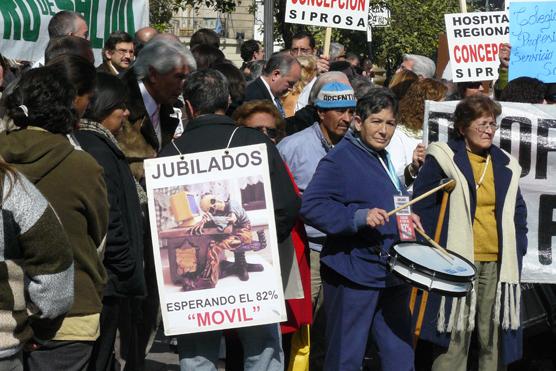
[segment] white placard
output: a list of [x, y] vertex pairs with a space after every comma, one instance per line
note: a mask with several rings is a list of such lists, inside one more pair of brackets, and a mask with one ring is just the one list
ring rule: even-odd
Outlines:
[[265, 144], [241, 147], [154, 159], [145, 161], [145, 169], [153, 249], [162, 316], [166, 335], [184, 334], [281, 322], [287, 319], [283, 293], [267, 153]]
[[368, 0], [287, 0], [286, 5], [285, 23], [301, 24], [326, 27], [347, 29], [365, 31], [367, 30], [368, 6]]
[[445, 20], [452, 76], [454, 82], [486, 81], [497, 79], [499, 62], [498, 56], [501, 43], [509, 43], [509, 20], [505, 12], [499, 11], [496, 12], [445, 14]]
[[53, 15], [62, 10], [75, 11], [83, 15], [88, 25], [89, 31], [89, 38], [95, 54], [96, 64], [102, 63], [101, 50], [110, 33], [116, 30], [125, 31], [133, 35], [137, 29], [148, 26], [149, 20], [148, 0], [24, 0], [0, 0], [0, 54], [10, 58], [29, 61], [37, 61], [44, 57], [44, 52], [49, 41], [48, 30], [48, 24]]
[[[497, 122], [500, 127], [494, 138], [494, 144], [510, 153], [519, 160], [522, 170], [520, 182], [521, 193], [527, 205], [528, 243], [528, 250], [523, 260], [522, 282], [556, 283], [556, 106], [500, 102], [502, 106], [502, 113], [498, 118]], [[453, 113], [458, 102], [437, 102], [427, 101], [425, 111], [424, 142], [447, 141], [453, 130]]]

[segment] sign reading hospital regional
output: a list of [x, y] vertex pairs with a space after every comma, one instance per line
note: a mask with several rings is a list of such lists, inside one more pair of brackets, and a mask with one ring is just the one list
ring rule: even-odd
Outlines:
[[73, 11], [82, 14], [88, 24], [89, 32], [89, 39], [94, 50], [96, 61], [100, 63], [100, 51], [110, 33], [116, 30], [123, 30], [133, 35], [136, 30], [149, 24], [148, 0], [4, 0], [0, 0], [0, 54], [10, 58], [31, 61], [36, 61], [44, 57], [44, 51], [49, 40], [47, 27], [52, 16], [62, 10]]
[[285, 22], [289, 23], [347, 29], [365, 31], [367, 30], [368, 7], [368, 0], [287, 0]]
[[148, 160], [145, 161], [145, 168], [152, 240], [161, 309], [166, 336], [280, 322], [286, 320], [286, 314], [280, 267], [266, 146], [262, 144]]
[[481, 13], [471, 13], [445, 14], [445, 20], [453, 82], [494, 80], [498, 78], [498, 55], [501, 43], [509, 43], [509, 20], [505, 12], [485, 12]]
[[[521, 193], [527, 206], [528, 242], [528, 250], [523, 259], [522, 282], [556, 283], [556, 106], [501, 102], [502, 112], [497, 121], [500, 128], [495, 135], [493, 143], [516, 157], [522, 168], [520, 183]], [[425, 111], [424, 142], [446, 141], [453, 136], [453, 113], [458, 102], [435, 102], [427, 101]]]

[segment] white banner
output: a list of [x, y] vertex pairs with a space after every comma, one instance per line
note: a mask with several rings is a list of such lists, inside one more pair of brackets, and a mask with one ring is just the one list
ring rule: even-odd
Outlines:
[[445, 21], [451, 67], [454, 82], [479, 81], [496, 80], [498, 76], [498, 68], [499, 62], [498, 55], [500, 44], [509, 42], [509, 21], [505, 12], [497, 12], [445, 14]]
[[289, 23], [356, 30], [363, 31], [367, 31], [368, 5], [368, 0], [287, 0], [286, 5], [285, 23]]
[[[495, 135], [494, 144], [510, 153], [519, 160], [522, 170], [520, 183], [521, 191], [527, 205], [528, 241], [528, 251], [523, 261], [522, 282], [556, 283], [556, 105], [539, 105], [501, 102], [502, 112], [497, 121], [500, 128]], [[424, 139], [425, 144], [436, 141], [447, 141], [453, 130], [453, 113], [458, 102], [438, 102], [426, 101]]]
[[83, 15], [88, 25], [89, 31], [89, 39], [95, 53], [96, 64], [102, 63], [101, 50], [110, 33], [116, 30], [126, 31], [133, 36], [136, 30], [149, 25], [149, 13], [148, 0], [9, 0], [0, 0], [0, 54], [10, 58], [31, 61], [37, 61], [44, 57], [44, 51], [49, 41], [48, 30], [48, 24], [53, 15], [62, 10], [75, 11]]
[[184, 334], [281, 322], [287, 319], [283, 293], [266, 146], [262, 144], [148, 160], [145, 161], [145, 168], [152, 240], [162, 316], [166, 335]]

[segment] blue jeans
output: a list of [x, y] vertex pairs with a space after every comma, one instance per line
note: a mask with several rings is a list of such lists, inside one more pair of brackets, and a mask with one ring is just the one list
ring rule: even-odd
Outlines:
[[[264, 325], [240, 328], [236, 329], [239, 338], [243, 346], [244, 354], [244, 366], [246, 371], [283, 371], [284, 367], [284, 356], [281, 344], [281, 338], [280, 329], [278, 324]], [[224, 331], [213, 331], [209, 332], [183, 335], [178, 337], [178, 349], [181, 371], [216, 371], [222, 335]]]

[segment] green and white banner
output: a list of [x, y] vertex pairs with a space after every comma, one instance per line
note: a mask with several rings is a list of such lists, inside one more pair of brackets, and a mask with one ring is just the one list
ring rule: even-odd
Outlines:
[[75, 11], [83, 15], [89, 27], [89, 38], [93, 47], [97, 64], [101, 62], [100, 53], [106, 39], [110, 33], [116, 30], [123, 30], [133, 35], [136, 30], [149, 24], [148, 0], [0, 0], [0, 54], [10, 58], [22, 60], [35, 61], [42, 58], [49, 39], [47, 28], [49, 22], [53, 15], [62, 10]]

